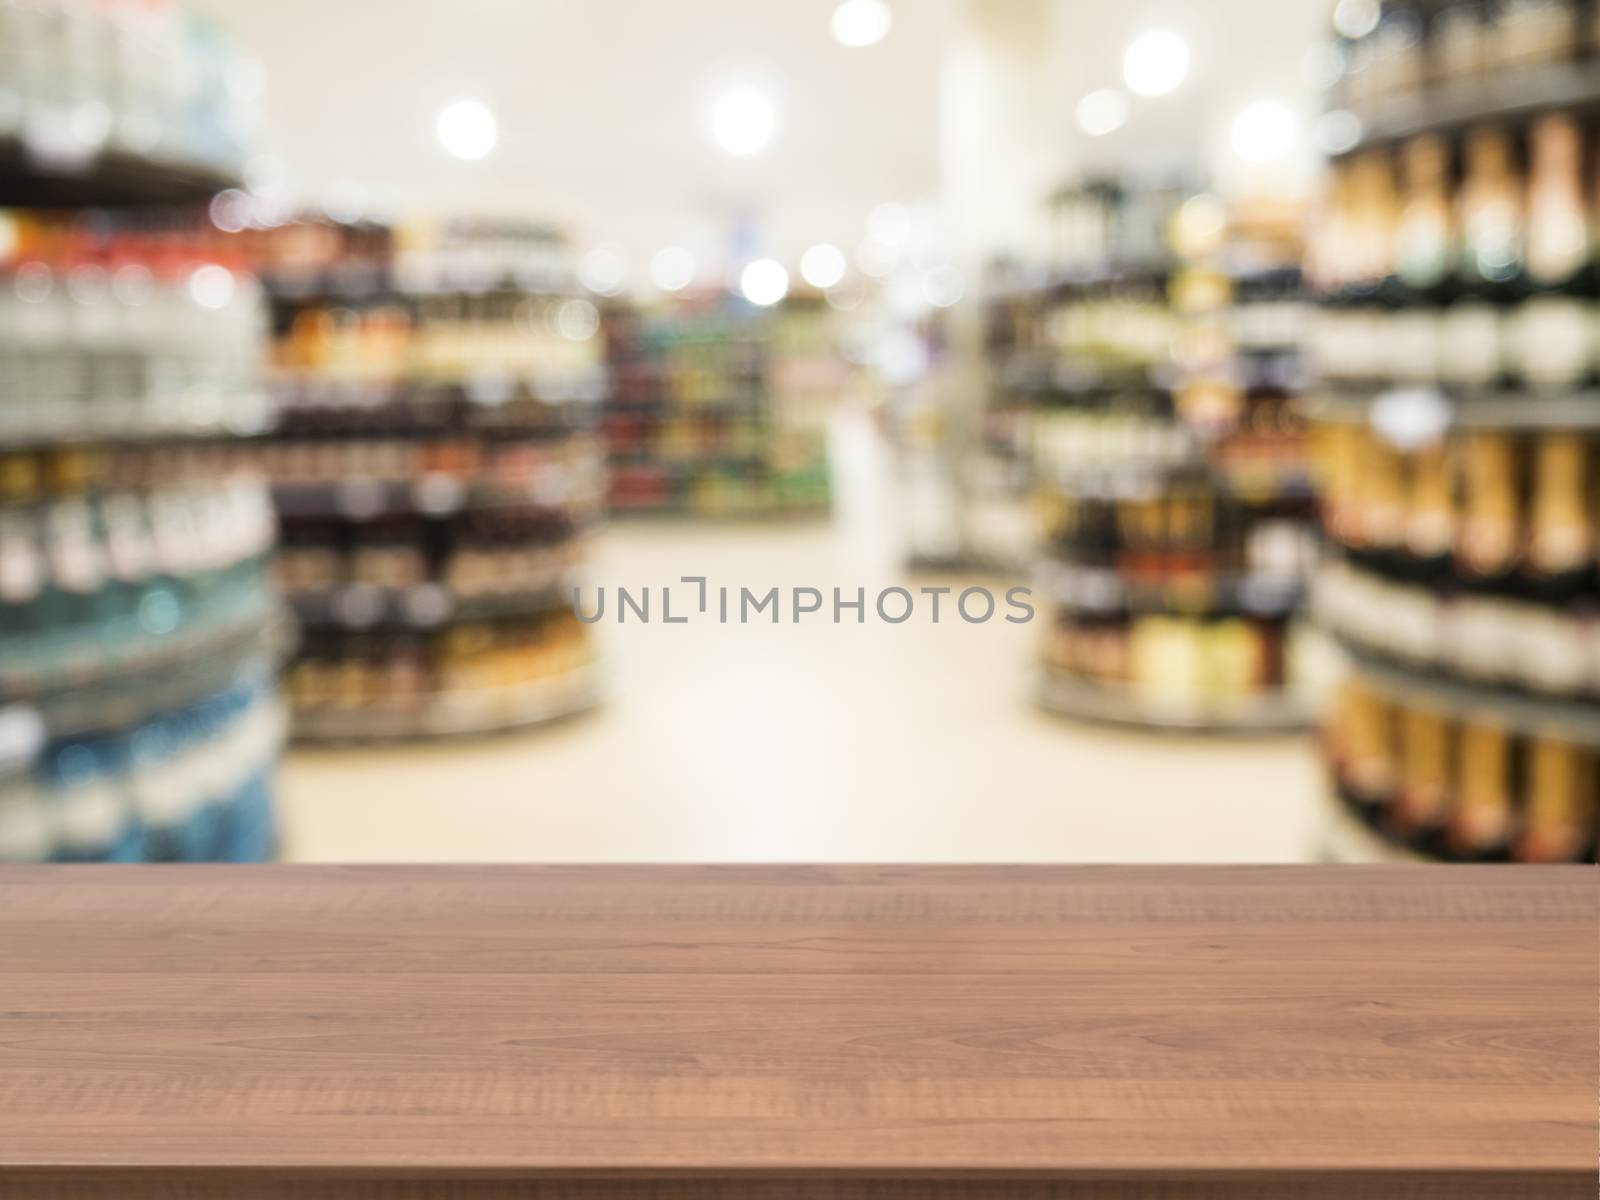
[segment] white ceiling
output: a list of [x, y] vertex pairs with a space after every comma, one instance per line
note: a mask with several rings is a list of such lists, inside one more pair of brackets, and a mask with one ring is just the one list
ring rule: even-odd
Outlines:
[[[1056, 74], [1044, 120], [1060, 129], [1057, 174], [1073, 163], [1182, 161], [1225, 144], [1225, 112], [1257, 94], [1280, 94], [1309, 108], [1299, 78], [1300, 57], [1326, 10], [1326, 0], [893, 0], [895, 31], [875, 47], [849, 51], [833, 42], [827, 29], [832, 0], [190, 0], [219, 19], [267, 67], [267, 119], [288, 186], [310, 198], [350, 189], [397, 209], [524, 211], [564, 221], [582, 243], [615, 242], [637, 263], [654, 248], [676, 242], [714, 259], [764, 251], [794, 260], [803, 246], [825, 238], [852, 248], [864, 234], [866, 214], [879, 202], [930, 199], [939, 183], [940, 34], [949, 4], [1052, 4]], [[1119, 82], [1121, 50], [1133, 34], [1152, 24], [1166, 24], [1190, 38], [1195, 51], [1194, 83], [1173, 98], [1139, 102], [1125, 132], [1092, 144], [1071, 128], [1072, 103], [1086, 90]], [[771, 93], [780, 120], [773, 144], [752, 159], [729, 157], [710, 140], [708, 109], [723, 86], [752, 82]], [[471, 164], [448, 157], [432, 136], [438, 107], [460, 96], [479, 96], [499, 115], [500, 144], [488, 160]]]
[[[935, 0], [897, 0], [894, 34], [878, 46], [850, 51], [831, 41], [829, 0], [315, 0], [197, 0], [267, 67], [268, 124], [295, 187], [315, 196], [350, 182], [397, 205], [469, 210], [523, 205], [574, 224], [583, 240], [614, 240], [630, 247], [724, 242], [728, 214], [754, 217], [753, 248], [784, 252], [824, 238], [855, 245], [870, 207], [887, 200], [917, 201], [937, 182]], [[721, 88], [742, 81], [767, 89], [778, 111], [779, 127], [767, 151], [743, 160], [720, 151], [710, 137], [709, 108]], [[439, 106], [461, 95], [479, 96], [496, 110], [500, 145], [487, 160], [471, 164], [447, 156], [434, 138], [431, 125]]]

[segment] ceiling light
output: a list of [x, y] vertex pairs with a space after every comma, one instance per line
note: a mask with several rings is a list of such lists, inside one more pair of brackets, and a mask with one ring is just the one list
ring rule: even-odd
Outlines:
[[894, 14], [885, 0], [845, 0], [834, 9], [831, 21], [832, 34], [835, 40], [846, 47], [859, 48], [872, 45], [884, 39], [892, 28]]
[[1239, 113], [1232, 124], [1231, 141], [1235, 152], [1244, 160], [1254, 163], [1265, 163], [1281, 157], [1293, 147], [1298, 137], [1299, 123], [1294, 113], [1284, 103], [1274, 100], [1254, 102]]
[[1124, 57], [1124, 78], [1127, 85], [1136, 94], [1144, 96], [1160, 96], [1175, 90], [1186, 78], [1190, 62], [1190, 52], [1186, 43], [1174, 33], [1164, 30], [1153, 30], [1139, 35], [1129, 46]]
[[486, 157], [495, 147], [498, 137], [497, 120], [487, 105], [477, 99], [463, 99], [452, 102], [440, 111], [435, 121], [435, 130], [440, 142], [449, 153], [464, 160], [478, 160]]
[[1336, 32], [1348, 39], [1357, 40], [1373, 32], [1380, 20], [1381, 12], [1378, 0], [1340, 0], [1334, 9], [1333, 22]]
[[225, 308], [233, 299], [236, 289], [236, 279], [229, 270], [219, 264], [208, 264], [195, 269], [188, 278], [188, 288], [191, 299], [201, 308], [215, 311]]
[[239, 233], [253, 224], [255, 201], [247, 192], [239, 189], [226, 189], [212, 198], [208, 211], [212, 224], [220, 231], [228, 233]]
[[776, 304], [787, 295], [789, 284], [788, 273], [782, 265], [773, 259], [759, 259], [748, 264], [743, 270], [740, 280], [740, 290], [745, 299], [756, 306], [767, 307]]
[[695, 263], [689, 251], [681, 247], [669, 246], [658, 251], [652, 258], [649, 269], [652, 282], [662, 291], [675, 292], [687, 287], [694, 279]]
[[939, 308], [951, 308], [962, 299], [965, 289], [963, 277], [959, 269], [949, 264], [942, 264], [929, 271], [925, 276], [922, 283], [923, 295], [929, 305]]
[[800, 268], [801, 274], [806, 283], [818, 289], [828, 289], [839, 283], [846, 273], [847, 263], [844, 253], [836, 246], [829, 243], [819, 243], [806, 250], [801, 259]]
[[742, 156], [757, 153], [767, 145], [773, 134], [776, 122], [774, 109], [764, 94], [753, 87], [741, 86], [726, 91], [714, 103], [711, 116], [713, 134], [718, 144], [729, 153]]
[[1129, 104], [1127, 98], [1121, 91], [1110, 88], [1101, 88], [1086, 94], [1078, 103], [1075, 109], [1075, 121], [1080, 131], [1091, 137], [1100, 137], [1116, 131], [1126, 123], [1129, 113]]
[[598, 247], [584, 255], [578, 264], [578, 277], [580, 283], [594, 293], [605, 296], [613, 296], [622, 292], [626, 277], [626, 265], [618, 252], [607, 247]]

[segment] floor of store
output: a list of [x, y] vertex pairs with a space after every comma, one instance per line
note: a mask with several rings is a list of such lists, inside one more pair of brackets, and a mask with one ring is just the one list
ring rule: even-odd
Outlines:
[[[288, 759], [283, 785], [286, 857], [299, 861], [1299, 861], [1317, 853], [1319, 774], [1308, 736], [1241, 739], [1154, 734], [1068, 722], [1036, 710], [1029, 696], [1037, 626], [940, 620], [921, 606], [907, 624], [720, 624], [710, 620], [617, 624], [610, 612], [599, 629], [608, 690], [602, 707], [590, 715], [515, 735], [398, 747], [298, 750]], [[611, 590], [674, 587], [674, 609], [695, 593], [680, 577], [705, 575], [710, 587], [868, 589], [982, 583], [1002, 590], [1010, 581], [906, 577], [900, 569], [890, 457], [867, 417], [841, 417], [832, 436], [836, 505], [833, 521], [799, 524], [615, 522], [601, 538], [594, 582]]]

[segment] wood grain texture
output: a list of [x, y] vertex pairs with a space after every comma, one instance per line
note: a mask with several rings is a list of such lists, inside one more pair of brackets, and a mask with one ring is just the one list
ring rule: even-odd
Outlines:
[[450, 1200], [822, 1200], [1236, 1196], [1250, 1200], [1595, 1195], [1599, 891], [1591, 868], [860, 867], [19, 868], [0, 870], [0, 1196], [25, 1200], [157, 1198]]

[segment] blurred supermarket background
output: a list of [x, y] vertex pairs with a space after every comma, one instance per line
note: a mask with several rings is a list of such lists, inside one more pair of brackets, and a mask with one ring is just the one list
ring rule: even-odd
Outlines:
[[[0, 0], [0, 860], [902, 860], [1592, 860], [1600, 771], [1600, 0], [650, 0], [278, 0]], [[739, 597], [777, 589], [781, 604], [743, 620]], [[1006, 621], [1012, 588], [1031, 588], [1032, 621]]]

